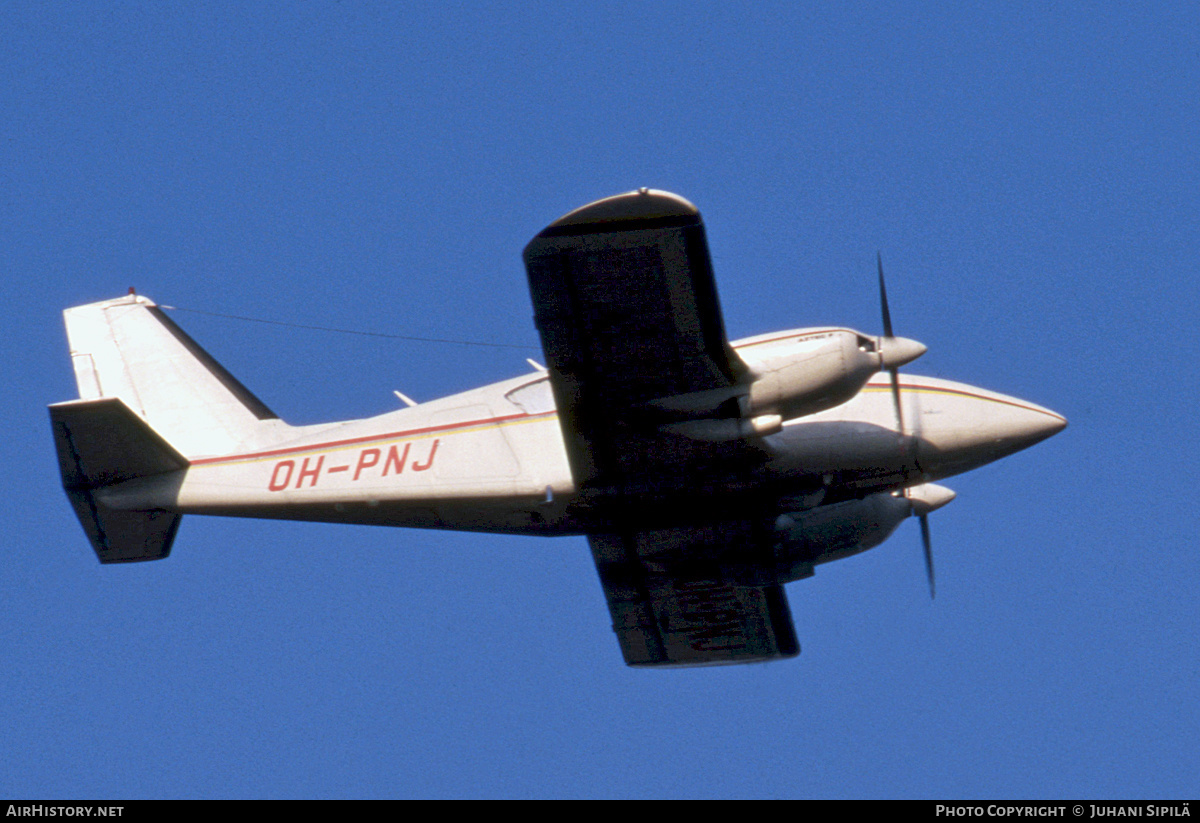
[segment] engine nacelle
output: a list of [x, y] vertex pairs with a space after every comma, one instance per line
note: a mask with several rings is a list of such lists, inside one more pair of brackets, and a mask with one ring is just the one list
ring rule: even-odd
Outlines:
[[749, 416], [776, 414], [788, 419], [815, 413], [841, 404], [855, 396], [873, 374], [882, 369], [898, 367], [919, 357], [926, 349], [921, 343], [903, 338], [872, 337], [847, 329], [811, 329], [739, 341], [738, 354], [754, 373], [749, 395]]
[[[764, 360], [749, 363], [756, 376], [750, 387], [749, 401], [752, 415], [778, 414], [786, 420], [831, 408], [851, 399], [880, 367], [880, 359], [874, 341], [848, 330], [828, 330], [771, 345]], [[751, 348], [743, 357], [754, 353]]]
[[646, 408], [662, 415], [661, 428], [693, 439], [719, 441], [769, 435], [780, 431], [783, 421], [833, 408], [852, 399], [875, 373], [884, 368], [893, 368], [915, 359], [927, 350], [921, 343], [903, 338], [866, 336], [849, 329], [826, 328], [802, 330], [750, 338], [734, 344], [738, 355], [750, 371], [738, 384], [657, 398], [644, 403]]
[[813, 565], [838, 559], [862, 552], [883, 543], [913, 511], [913, 506], [905, 496], [882, 492], [859, 499], [830, 504], [802, 511], [782, 514], [774, 521], [777, 538], [776, 557], [780, 564], [782, 583], [811, 575]]

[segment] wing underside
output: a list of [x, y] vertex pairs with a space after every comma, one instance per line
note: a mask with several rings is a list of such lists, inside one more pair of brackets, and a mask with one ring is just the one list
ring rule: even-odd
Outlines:
[[706, 417], [737, 417], [736, 395], [746, 368], [726, 341], [703, 225], [693, 205], [673, 195], [645, 190], [592, 203], [555, 222], [526, 246], [525, 259], [538, 325], [576, 484], [607, 490], [644, 490], [647, 483], [667, 484], [670, 478], [708, 476], [742, 449], [740, 444], [702, 443], [666, 432], [654, 406], [667, 398], [694, 397], [707, 398], [694, 413]]
[[759, 661], [794, 655], [799, 651], [782, 586], [770, 575], [772, 538], [731, 503], [763, 456], [759, 443], [737, 433], [749, 373], [726, 339], [702, 222], [695, 207], [675, 195], [644, 189], [588, 204], [553, 223], [526, 247], [525, 259], [535, 311], [568, 456], [577, 487], [597, 529], [588, 536], [623, 654], [630, 665], [705, 665]]
[[664, 665], [685, 666], [756, 662], [797, 655], [799, 649], [783, 586], [739, 578], [739, 562], [731, 562], [730, 547], [724, 536], [698, 531], [668, 531], [591, 535], [589, 539], [623, 656], [628, 665]]

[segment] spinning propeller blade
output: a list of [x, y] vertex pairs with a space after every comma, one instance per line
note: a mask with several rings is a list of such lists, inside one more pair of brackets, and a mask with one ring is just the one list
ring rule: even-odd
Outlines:
[[[881, 259], [881, 252], [877, 252], [878, 279], [884, 335], [886, 340], [894, 339], [893, 329], [891, 320]], [[904, 424], [901, 404], [898, 366], [892, 366], [888, 369], [890, 374], [895, 413], [899, 432], [902, 438], [904, 435]], [[880, 346], [882, 352], [886, 347], [886, 343]]]
[[932, 553], [930, 532], [927, 514], [921, 514], [919, 518], [926, 566], [931, 598], [931, 600], [935, 598], [935, 580]]
[[882, 267], [881, 252], [877, 251], [878, 282], [879, 286], [883, 324], [885, 337], [894, 337], [887, 297], [885, 281]]
[[[889, 307], [882, 265], [881, 252], [877, 252], [877, 270], [884, 338], [880, 342], [882, 361], [890, 374], [893, 400], [898, 432], [902, 443], [906, 444], [914, 465], [919, 469], [914, 451], [915, 441], [907, 441], [900, 394], [899, 367], [924, 353], [925, 347], [915, 341], [895, 337]], [[931, 598], [935, 596], [935, 585], [930, 530], [928, 520], [929, 507], [916, 505], [911, 492], [906, 489], [905, 494], [914, 504], [914, 513], [918, 514], [921, 530], [923, 548]]]

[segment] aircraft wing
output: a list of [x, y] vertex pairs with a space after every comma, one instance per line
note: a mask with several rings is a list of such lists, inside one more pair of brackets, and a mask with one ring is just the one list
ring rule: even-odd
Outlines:
[[747, 449], [738, 437], [719, 444], [671, 434], [664, 429], [663, 400], [679, 420], [690, 417], [734, 422], [738, 416], [737, 395], [746, 391], [739, 381], [747, 370], [726, 339], [702, 222], [694, 206], [676, 195], [644, 189], [591, 203], [554, 222], [528, 243], [524, 256], [539, 330], [573, 473], [579, 487], [634, 492], [655, 478], [694, 479], [715, 462]]
[[763, 454], [740, 420], [748, 370], [726, 340], [702, 221], [694, 206], [673, 194], [645, 189], [591, 203], [554, 222], [528, 244], [524, 256], [539, 330], [570, 464], [582, 501], [596, 505], [605, 528], [588, 536], [623, 654], [630, 665], [702, 665], [759, 661], [795, 655], [798, 648], [783, 588], [754, 568], [771, 568], [773, 538], [733, 512], [702, 511], [715, 521], [701, 525], [663, 525], [692, 521], [699, 497], [728, 508]]
[[[782, 584], [738, 581], [738, 561], [746, 561], [733, 552], [738, 536], [718, 526], [704, 529], [680, 529], [588, 536], [621, 648], [627, 665], [693, 666], [755, 662], [794, 656], [800, 651]], [[734, 524], [734, 531], [746, 531], [743, 524]]]

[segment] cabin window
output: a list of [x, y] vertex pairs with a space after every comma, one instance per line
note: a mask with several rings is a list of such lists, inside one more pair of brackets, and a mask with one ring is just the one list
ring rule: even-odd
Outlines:
[[534, 381], [523, 385], [507, 393], [506, 398], [528, 414], [537, 414], [552, 411], [556, 408], [548, 377], [542, 377]]

